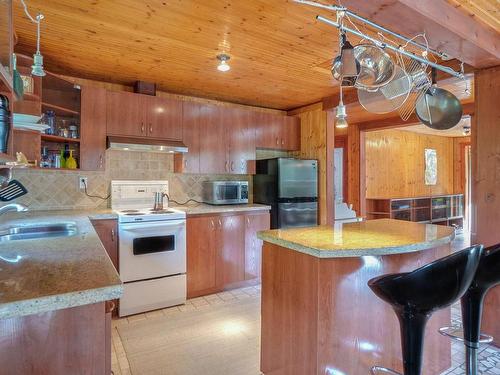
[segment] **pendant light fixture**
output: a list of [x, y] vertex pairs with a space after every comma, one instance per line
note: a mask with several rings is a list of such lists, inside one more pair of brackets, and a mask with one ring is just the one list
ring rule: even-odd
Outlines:
[[230, 70], [231, 69], [229, 64], [227, 63], [230, 59], [230, 56], [224, 53], [222, 54], [217, 55], [217, 59], [219, 60], [219, 64], [217, 67], [218, 70], [222, 72], [226, 72]]
[[341, 84], [340, 86], [340, 97], [339, 104], [337, 107], [336, 112], [336, 116], [335, 127], [339, 129], [344, 129], [348, 127], [346, 108], [343, 102], [343, 88]]
[[[348, 68], [348, 70], [352, 70], [350, 74], [354, 73], [357, 74], [357, 70], [356, 61], [352, 52], [352, 47], [348, 41], [346, 40], [345, 35], [339, 28], [339, 49], [341, 52], [342, 69], [341, 73], [339, 103], [336, 110], [336, 116], [335, 127], [339, 129], [344, 129], [348, 127], [346, 108], [343, 102], [343, 88], [342, 84], [344, 77], [344, 67]], [[337, 15], [338, 24], [342, 24], [344, 14], [340, 12]]]
[[28, 11], [27, 6], [24, 0], [20, 0], [24, 8], [24, 12], [31, 22], [35, 23], [37, 26], [37, 47], [36, 52], [33, 56], [33, 62], [31, 74], [34, 76], [42, 77], [46, 75], [43, 65], [43, 57], [40, 51], [40, 26], [41, 22], [44, 18], [44, 15], [40, 13], [34, 18], [33, 18]]

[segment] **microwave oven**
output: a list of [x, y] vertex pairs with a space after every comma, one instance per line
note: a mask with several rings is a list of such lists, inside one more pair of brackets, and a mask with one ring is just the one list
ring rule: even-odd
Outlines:
[[215, 205], [238, 204], [244, 204], [248, 203], [248, 181], [205, 181], [202, 185], [202, 197], [204, 203]]

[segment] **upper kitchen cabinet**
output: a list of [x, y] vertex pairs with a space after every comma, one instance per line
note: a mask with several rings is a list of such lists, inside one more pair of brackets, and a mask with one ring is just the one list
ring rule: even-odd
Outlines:
[[107, 91], [107, 134], [110, 135], [130, 137], [145, 137], [161, 139], [182, 140], [182, 102], [176, 100], [138, 94], [127, 92], [117, 92]]
[[225, 142], [228, 149], [226, 153], [228, 157], [227, 164], [227, 172], [233, 174], [250, 174], [255, 173], [255, 165], [254, 161], [256, 157], [255, 152], [255, 129], [252, 125], [252, 118], [254, 112], [238, 108], [224, 109], [223, 124], [225, 131]]
[[81, 155], [80, 166], [81, 170], [104, 170], [106, 143], [106, 101], [107, 95], [105, 89], [101, 88], [86, 86], [81, 87], [81, 138], [80, 151]]
[[144, 114], [147, 127], [147, 133], [148, 137], [155, 138], [175, 140], [182, 140], [182, 102], [178, 100], [168, 99], [154, 96], [140, 95], [141, 106], [145, 112]]
[[202, 109], [204, 105], [196, 102], [184, 101], [182, 104], [183, 110], [182, 121], [182, 140], [188, 149], [188, 153], [178, 153], [174, 155], [174, 169], [176, 173], [200, 173], [200, 129], [205, 123], [201, 113], [203, 113]]
[[147, 136], [146, 123], [145, 125], [143, 112], [140, 106], [140, 96], [136, 94], [127, 92], [119, 92], [107, 91], [107, 122], [106, 126], [108, 135], [139, 137], [143, 137]]
[[200, 115], [201, 119], [199, 134], [199, 150], [200, 172], [209, 174], [211, 173], [218, 174], [229, 173], [228, 152], [225, 139], [226, 137], [224, 125], [222, 107], [214, 105], [203, 105], [200, 109]]
[[256, 147], [260, 148], [292, 151], [300, 149], [300, 119], [297, 117], [278, 115], [267, 113], [255, 113]]

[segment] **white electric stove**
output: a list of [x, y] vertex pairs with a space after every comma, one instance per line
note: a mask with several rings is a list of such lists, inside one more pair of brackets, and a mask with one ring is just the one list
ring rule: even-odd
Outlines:
[[152, 209], [156, 192], [168, 193], [168, 181], [112, 181], [111, 205], [113, 210], [118, 214], [119, 228], [119, 272], [124, 285], [124, 292], [119, 305], [119, 316], [125, 316], [181, 304], [186, 301], [186, 215], [183, 211], [167, 208], [156, 211]]

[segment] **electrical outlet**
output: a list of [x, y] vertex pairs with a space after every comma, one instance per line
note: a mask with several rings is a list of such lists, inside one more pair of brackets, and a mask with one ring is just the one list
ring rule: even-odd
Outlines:
[[86, 186], [88, 187], [88, 178], [86, 177], [79, 176], [78, 180], [79, 184], [79, 189], [81, 190], [85, 190]]

